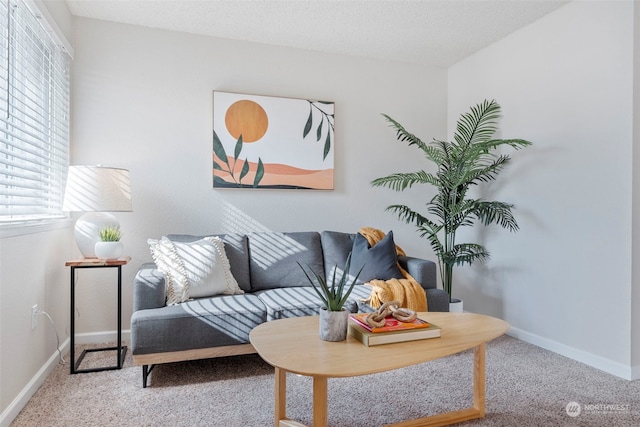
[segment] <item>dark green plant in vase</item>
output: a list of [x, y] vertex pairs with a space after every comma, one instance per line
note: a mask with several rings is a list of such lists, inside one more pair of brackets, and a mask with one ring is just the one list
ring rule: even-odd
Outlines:
[[396, 214], [401, 221], [415, 226], [421, 237], [425, 237], [436, 255], [443, 288], [452, 300], [453, 266], [486, 260], [490, 254], [482, 245], [475, 243], [457, 243], [456, 234], [460, 227], [473, 225], [477, 222], [487, 225], [496, 224], [511, 231], [517, 231], [519, 227], [512, 211], [514, 205], [497, 201], [491, 201], [472, 197], [469, 193], [471, 186], [493, 181], [510, 161], [509, 155], [494, 153], [500, 148], [508, 146], [518, 150], [532, 143], [522, 139], [492, 139], [497, 129], [497, 121], [500, 116], [500, 105], [495, 101], [485, 100], [460, 117], [457, 123], [453, 141], [434, 140], [428, 144], [409, 132], [399, 123], [387, 115], [382, 114], [395, 130], [398, 141], [417, 147], [436, 168], [435, 172], [420, 171], [405, 173], [395, 173], [372, 181], [373, 186], [390, 188], [396, 191], [403, 191], [417, 184], [425, 184], [436, 188], [436, 194], [426, 202], [426, 215], [416, 211], [405, 205], [391, 205], [385, 209]]
[[334, 266], [331, 282], [331, 285], [328, 285], [323, 277], [319, 275], [309, 268], [310, 274], [298, 261], [298, 264], [303, 271], [316, 293], [322, 301], [323, 307], [330, 311], [341, 311], [353, 289], [364, 266], [358, 272], [351, 282], [349, 282], [349, 272], [351, 261], [351, 252], [347, 258], [343, 273], [339, 281], [336, 284], [337, 272], [337, 266]]

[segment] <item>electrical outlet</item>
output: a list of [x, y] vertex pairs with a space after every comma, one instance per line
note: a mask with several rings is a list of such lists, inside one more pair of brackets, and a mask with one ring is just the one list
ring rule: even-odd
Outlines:
[[36, 304], [32, 306], [31, 315], [31, 325], [32, 329], [35, 329], [37, 325], [37, 319], [38, 309], [38, 305]]

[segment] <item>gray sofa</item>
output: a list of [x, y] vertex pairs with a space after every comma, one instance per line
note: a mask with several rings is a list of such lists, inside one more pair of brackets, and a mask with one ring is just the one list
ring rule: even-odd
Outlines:
[[[216, 235], [223, 240], [231, 271], [244, 294], [226, 295], [195, 299], [175, 305], [166, 305], [165, 277], [153, 263], [142, 264], [134, 279], [133, 313], [131, 319], [131, 349], [134, 365], [142, 366], [143, 387], [147, 386], [149, 373], [155, 364], [216, 357], [254, 353], [254, 349], [249, 342], [249, 333], [256, 326], [264, 322], [284, 318], [317, 314], [320, 302], [297, 262], [329, 277], [335, 266], [343, 267], [353, 245], [355, 234], [330, 231], [320, 232], [274, 232]], [[398, 257], [399, 262], [425, 289], [430, 311], [448, 311], [448, 295], [436, 287], [436, 265], [431, 261], [410, 257]], [[354, 289], [346, 306], [352, 312], [374, 310], [362, 301], [370, 295], [371, 288], [360, 282]], [[186, 242], [198, 240], [202, 237], [185, 235], [168, 235], [170, 240]]]

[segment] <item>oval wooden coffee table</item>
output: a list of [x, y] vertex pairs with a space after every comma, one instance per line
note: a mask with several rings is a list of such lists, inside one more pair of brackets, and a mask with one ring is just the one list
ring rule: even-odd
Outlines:
[[393, 370], [444, 357], [474, 348], [474, 380], [473, 407], [399, 423], [392, 425], [408, 427], [446, 425], [484, 417], [485, 411], [485, 344], [509, 331], [509, 324], [503, 320], [483, 315], [468, 313], [419, 313], [419, 317], [441, 327], [441, 337], [423, 340], [367, 347], [350, 336], [343, 342], [326, 342], [319, 339], [318, 316], [284, 319], [264, 323], [254, 328], [250, 335], [251, 344], [265, 361], [275, 367], [275, 427], [302, 426], [286, 417], [286, 372], [313, 377], [313, 427], [327, 427], [328, 412], [327, 397], [327, 378], [359, 376]]

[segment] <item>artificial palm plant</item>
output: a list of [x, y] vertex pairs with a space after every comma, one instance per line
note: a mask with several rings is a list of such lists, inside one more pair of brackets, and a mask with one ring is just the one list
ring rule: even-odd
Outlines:
[[485, 225], [497, 224], [511, 231], [518, 231], [518, 225], [512, 213], [513, 204], [470, 197], [469, 190], [472, 185], [495, 180], [498, 174], [510, 161], [509, 155], [494, 153], [499, 147], [508, 146], [517, 149], [530, 145], [529, 141], [521, 139], [492, 139], [497, 129], [497, 120], [500, 116], [500, 105], [495, 101], [484, 100], [459, 118], [453, 141], [434, 140], [428, 145], [409, 132], [399, 123], [387, 115], [383, 115], [396, 131], [397, 140], [421, 149], [427, 159], [436, 165], [435, 173], [423, 171], [393, 174], [373, 180], [371, 185], [387, 187], [397, 191], [402, 191], [416, 184], [426, 184], [435, 187], [437, 192], [426, 204], [426, 216], [404, 205], [390, 205], [387, 210], [395, 213], [401, 221], [415, 225], [421, 237], [426, 237], [437, 258], [443, 288], [451, 299], [453, 270], [454, 266], [468, 264], [489, 258], [489, 253], [482, 245], [475, 243], [456, 243], [456, 231], [463, 226], [472, 226], [477, 220]]

